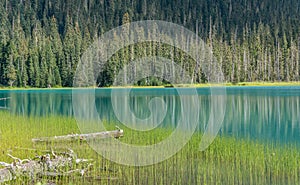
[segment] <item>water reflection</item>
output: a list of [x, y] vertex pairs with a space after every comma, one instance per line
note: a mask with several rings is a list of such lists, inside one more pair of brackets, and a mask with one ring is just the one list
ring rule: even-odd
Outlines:
[[71, 90], [62, 90], [64, 91], [58, 90], [38, 90], [40, 91], [34, 90], [18, 90], [14, 91], [8, 91], [4, 93], [0, 92], [0, 96], [10, 97], [8, 104], [11, 113], [19, 115], [30, 116], [38, 116], [57, 115], [61, 115], [72, 116], [72, 109], [71, 105], [72, 101], [71, 96]]
[[300, 138], [300, 95], [296, 96], [289, 96], [283, 95], [277, 92], [273, 92], [272, 96], [260, 95], [228, 95], [227, 98], [228, 102], [227, 106], [227, 110], [222, 131], [225, 133], [240, 137], [247, 137], [247, 138], [273, 142], [278, 143], [297, 143]]
[[[247, 88], [227, 88], [227, 97], [226, 112], [222, 128], [220, 134], [259, 140], [277, 143], [300, 143], [300, 87], [264, 88], [249, 87]], [[7, 97], [11, 97], [11, 99], [6, 101], [0, 101], [0, 107], [10, 107], [10, 113], [27, 116], [38, 116], [57, 115], [72, 116], [72, 90], [18, 90], [14, 91], [0, 91], [0, 98]], [[179, 96], [174, 89], [136, 89], [131, 92], [129, 98], [125, 101], [129, 103], [131, 109], [137, 117], [143, 119], [149, 117], [151, 112], [148, 105], [150, 100], [155, 97], [161, 97], [167, 105], [167, 112], [162, 122], [161, 127], [176, 127], [181, 113]], [[100, 117], [109, 121], [116, 121], [116, 117], [113, 110], [111, 96], [110, 98], [111, 89], [96, 89], [95, 103]], [[204, 131], [209, 117], [211, 102], [209, 89], [198, 89], [200, 103], [199, 122], [199, 130]], [[157, 121], [162, 115], [158, 114]], [[155, 107], [157, 110], [161, 107]]]

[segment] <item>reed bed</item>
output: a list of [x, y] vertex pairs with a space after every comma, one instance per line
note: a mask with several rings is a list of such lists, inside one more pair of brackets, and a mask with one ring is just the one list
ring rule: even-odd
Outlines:
[[[201, 139], [201, 133], [195, 133], [192, 138], [183, 149], [170, 158], [160, 163], [143, 167], [134, 167], [117, 164], [103, 158], [90, 148], [88, 144], [79, 141], [74, 143], [58, 143], [34, 145], [31, 141], [32, 138], [47, 136], [61, 135], [79, 132], [75, 119], [70, 117], [57, 116], [39, 117], [31, 117], [12, 115], [7, 112], [0, 112], [0, 161], [12, 162], [12, 159], [7, 156], [7, 152], [19, 158], [32, 158], [38, 154], [43, 154], [44, 150], [64, 151], [67, 148], [72, 148], [80, 158], [87, 158], [95, 160], [95, 164], [91, 171], [84, 177], [73, 176], [60, 178], [59, 177], [38, 179], [34, 181], [27, 179], [16, 179], [9, 184], [43, 184], [51, 182], [57, 184], [165, 184], [300, 184], [300, 153], [297, 145], [289, 145], [275, 146], [270, 143], [223, 136], [218, 136], [209, 148], [203, 152], [199, 151], [199, 143]], [[169, 128], [160, 128], [147, 132], [139, 132], [133, 131], [121, 125], [119, 125], [124, 131], [124, 137], [119, 139], [123, 142], [138, 145], [153, 144], [163, 140], [173, 131]], [[113, 130], [116, 123], [106, 123], [108, 130]], [[34, 148], [38, 150], [29, 150]]]

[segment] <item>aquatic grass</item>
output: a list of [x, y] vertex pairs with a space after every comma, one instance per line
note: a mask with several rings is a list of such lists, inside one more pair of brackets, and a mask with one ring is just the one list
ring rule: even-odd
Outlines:
[[[58, 184], [86, 184], [90, 183], [99, 184], [299, 184], [300, 162], [300, 149], [295, 145], [275, 145], [262, 142], [258, 140], [250, 140], [231, 137], [224, 135], [217, 137], [209, 148], [203, 152], [199, 151], [199, 143], [202, 137], [202, 133], [195, 133], [190, 141], [176, 154], [170, 158], [160, 163], [143, 167], [136, 167], [120, 165], [105, 159], [92, 150], [87, 143], [78, 141], [73, 143], [32, 144], [31, 138], [39, 137], [60, 135], [74, 133], [80, 133], [74, 118], [61, 116], [31, 117], [13, 115], [8, 112], [0, 112], [0, 161], [13, 162], [6, 154], [10, 153], [15, 156], [21, 158], [31, 158], [38, 154], [43, 154], [43, 150], [47, 150], [52, 149], [56, 151], [63, 151], [67, 148], [71, 148], [82, 158], [90, 158], [95, 160], [95, 166], [88, 175], [84, 178], [74, 176], [62, 178], [55, 178], [50, 181]], [[132, 144], [140, 145], [153, 144], [163, 140], [171, 134], [173, 128], [158, 128], [148, 132], [137, 132], [125, 127], [118, 123], [105, 122], [108, 131], [115, 129], [115, 125], [119, 125], [124, 130], [125, 136], [120, 141]], [[32, 182], [28, 179], [17, 179], [10, 184], [29, 184]], [[38, 151], [18, 149], [14, 147], [33, 148], [37, 148]], [[41, 183], [49, 181], [49, 179], [42, 179]]]

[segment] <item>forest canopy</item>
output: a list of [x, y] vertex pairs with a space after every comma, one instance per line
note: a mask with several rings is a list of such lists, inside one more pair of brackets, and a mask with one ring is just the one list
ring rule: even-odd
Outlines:
[[[0, 8], [0, 86], [36, 87], [59, 86], [68, 87], [72, 86], [75, 71], [81, 56], [91, 43], [108, 30], [128, 22], [144, 20], [162, 20], [172, 22], [183, 26], [197, 33], [213, 51], [214, 55], [221, 64], [226, 82], [277, 81], [299, 81], [300, 51], [300, 1], [296, 0], [168, 0], [76, 0], [1, 0]], [[115, 71], [121, 68], [132, 57], [132, 53], [151, 50], [166, 57], [164, 52], [169, 49], [163, 47], [159, 44], [148, 43], [148, 46], [141, 45], [125, 48], [113, 56], [103, 72], [98, 79], [97, 84], [101, 86], [111, 86], [115, 76]], [[188, 71], [195, 67], [187, 56], [178, 51], [177, 56], [173, 58], [175, 62], [183, 66], [187, 66]], [[195, 73], [195, 83], [206, 83], [200, 68]], [[151, 85], [164, 83], [163, 79], [151, 78]], [[147, 85], [140, 80], [137, 84]], [[125, 51], [134, 48], [134, 52]]]

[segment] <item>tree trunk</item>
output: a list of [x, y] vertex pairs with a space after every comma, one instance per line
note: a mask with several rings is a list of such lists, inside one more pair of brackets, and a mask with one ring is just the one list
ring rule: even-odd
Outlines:
[[123, 136], [123, 130], [121, 129], [117, 129], [119, 130], [109, 131], [99, 132], [95, 133], [83, 134], [74, 134], [59, 136], [50, 137], [34, 138], [33, 137], [32, 142], [36, 143], [41, 142], [54, 142], [67, 141], [86, 140], [97, 139], [114, 138], [118, 138]]

